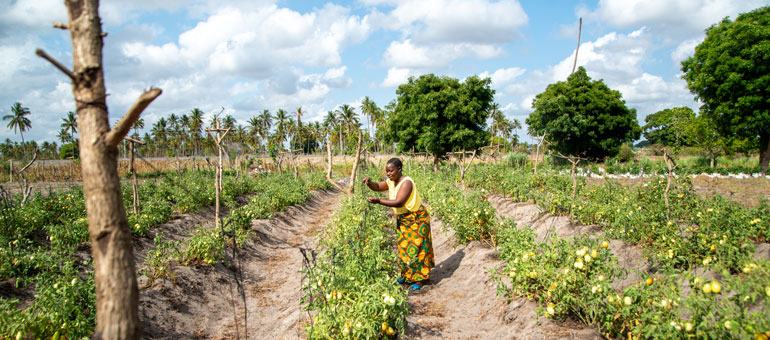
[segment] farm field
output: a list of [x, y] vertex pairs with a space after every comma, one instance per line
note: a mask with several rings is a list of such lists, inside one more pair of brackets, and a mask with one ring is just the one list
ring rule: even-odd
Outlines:
[[[431, 212], [436, 262], [430, 284], [416, 292], [408, 292], [395, 283], [393, 219], [384, 208], [367, 205], [359, 184], [353, 197], [332, 189], [319, 173], [250, 176], [225, 176], [223, 199], [226, 209], [223, 233], [213, 227], [213, 189], [204, 185], [213, 175], [209, 172], [174, 172], [141, 183], [142, 214], [129, 216], [137, 261], [143, 339], [202, 338], [402, 338], [406, 339], [547, 338], [741, 338], [765, 332], [770, 326], [770, 261], [768, 203], [756, 194], [756, 203], [724, 198], [718, 191], [702, 193], [685, 177], [674, 184], [667, 217], [659, 179], [653, 178], [630, 185], [581, 179], [575, 200], [570, 177], [546, 167], [535, 177], [531, 167], [516, 168], [502, 163], [471, 165], [462, 183], [457, 166], [447, 165], [437, 174], [423, 170], [416, 160], [405, 163], [405, 173], [416, 180]], [[37, 197], [22, 207], [3, 207], [3, 228], [1, 337], [11, 338], [90, 338], [94, 323], [93, 282], [81, 192], [76, 189]], [[381, 167], [369, 166], [361, 176], [380, 177]], [[132, 207], [128, 186], [123, 192], [127, 212]], [[762, 179], [754, 179], [750, 186], [763, 185]]]

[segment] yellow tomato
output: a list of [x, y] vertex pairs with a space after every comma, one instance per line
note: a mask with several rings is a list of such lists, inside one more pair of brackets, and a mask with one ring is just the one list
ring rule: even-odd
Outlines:
[[648, 286], [652, 285], [653, 281], [653, 279], [652, 278], [648, 278], [646, 281], [646, 285]]
[[709, 283], [707, 283], [703, 285], [702, 289], [704, 293], [709, 294], [712, 292], [712, 285]]
[[630, 306], [631, 305], [633, 301], [631, 297], [627, 296], [625, 296], [623, 302], [626, 306]]
[[606, 249], [607, 248], [608, 248], [610, 244], [609, 243], [609, 242], [605, 240], [605, 241], [602, 242], [602, 247]]
[[381, 326], [382, 328], [382, 332], [385, 333], [389, 327], [387, 323], [385, 322], [383, 322]]
[[393, 335], [395, 332], [393, 328], [392, 327], [388, 327], [386, 331], [387, 335]]
[[711, 289], [713, 293], [717, 294], [721, 292], [721, 288], [720, 284], [716, 281], [713, 281], [711, 285]]

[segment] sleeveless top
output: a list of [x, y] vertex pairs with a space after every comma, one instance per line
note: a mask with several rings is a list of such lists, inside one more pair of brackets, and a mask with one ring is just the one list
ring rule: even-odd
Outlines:
[[411, 178], [407, 176], [403, 176], [397, 186], [394, 186], [394, 182], [386, 178], [386, 182], [388, 186], [388, 196], [390, 200], [395, 200], [398, 192], [402, 184], [406, 181], [412, 182], [412, 190], [408, 198], [403, 207], [397, 207], [392, 208], [395, 214], [399, 215], [411, 212], [415, 212], [419, 210], [422, 204], [422, 201], [417, 190], [417, 188], [414, 182]]

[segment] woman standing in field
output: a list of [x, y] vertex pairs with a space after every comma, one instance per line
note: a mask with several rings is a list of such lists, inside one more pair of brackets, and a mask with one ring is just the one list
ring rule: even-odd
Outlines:
[[385, 166], [387, 181], [377, 182], [372, 182], [368, 176], [362, 180], [372, 191], [388, 191], [388, 199], [381, 199], [377, 197], [369, 197], [367, 202], [392, 207], [397, 217], [396, 233], [398, 237], [397, 242], [398, 254], [400, 261], [401, 277], [397, 282], [410, 284], [408, 290], [419, 290], [423, 284], [429, 279], [431, 269], [434, 265], [434, 257], [432, 245], [430, 226], [430, 216], [423, 205], [416, 186], [411, 178], [402, 175], [402, 162], [397, 158], [391, 158]]

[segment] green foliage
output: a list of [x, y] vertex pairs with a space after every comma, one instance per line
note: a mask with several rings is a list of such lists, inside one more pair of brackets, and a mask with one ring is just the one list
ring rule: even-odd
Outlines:
[[145, 260], [145, 266], [139, 270], [139, 274], [145, 276], [148, 280], [145, 285], [147, 287], [152, 286], [155, 281], [159, 279], [172, 278], [175, 282], [175, 276], [172, 267], [172, 260], [181, 257], [179, 246], [179, 242], [175, 241], [163, 241], [164, 233], [158, 232], [154, 238], [155, 249], [148, 251]]
[[470, 241], [477, 240], [495, 242], [495, 235], [501, 224], [495, 217], [495, 211], [484, 195], [486, 194], [485, 189], [466, 192], [457, 187], [449, 178], [459, 177], [458, 171], [445, 169], [442, 173], [429, 173], [424, 175], [419, 171], [413, 171], [410, 176], [416, 181], [421, 197], [427, 201], [430, 213], [441, 218], [444, 227], [451, 227], [459, 244], [464, 244]]
[[[498, 229], [497, 237], [500, 256], [507, 264], [503, 269], [491, 271], [498, 283], [499, 293], [509, 297], [525, 296], [538, 302], [540, 315], [560, 320], [573, 317], [588, 325], [595, 325], [606, 338], [716, 339], [729, 338], [748, 338], [770, 330], [770, 261], [754, 258], [753, 241], [764, 239], [770, 228], [767, 218], [770, 208], [766, 202], [756, 208], [744, 208], [721, 197], [700, 199], [686, 181], [671, 192], [671, 222], [667, 220], [662, 197], [665, 181], [654, 180], [637, 188], [628, 189], [611, 185], [590, 187], [580, 182], [579, 197], [573, 201], [566, 176], [551, 172], [535, 177], [529, 169], [515, 170], [499, 165], [481, 165], [475, 167], [466, 180], [468, 184], [504, 193], [515, 200], [532, 200], [553, 214], [572, 214], [583, 224], [601, 224], [605, 237], [620, 239], [627, 243], [582, 237], [566, 238], [551, 237], [538, 244], [531, 229], [512, 226]], [[629, 247], [629, 243], [640, 246], [655, 272], [640, 273], [641, 279], [623, 290], [613, 289], [611, 282], [624, 278], [625, 272], [611, 252], [614, 247]], [[715, 275], [704, 276], [704, 270]]]
[[447, 152], [476, 149], [486, 144], [488, 140], [488, 133], [485, 129], [490, 107], [493, 101], [494, 90], [490, 88], [490, 78], [481, 79], [475, 76], [471, 76], [461, 83], [456, 79], [448, 77], [438, 77], [429, 73], [418, 78], [411, 77], [407, 83], [400, 85], [396, 92], [398, 96], [398, 102], [387, 124], [386, 140], [397, 143], [399, 152], [411, 151], [413, 147], [418, 151], [426, 151], [438, 158], [443, 158]]
[[632, 148], [629, 144], [623, 144], [620, 148], [618, 154], [614, 157], [618, 160], [622, 162], [628, 162], [633, 160], [634, 158], [634, 152]]
[[512, 153], [505, 158], [506, 165], [517, 168], [523, 167], [529, 162], [528, 155], [525, 153], [520, 153], [516, 152], [518, 153]]
[[568, 77], [567, 81], [562, 81], [549, 85], [544, 92], [537, 95], [533, 102], [534, 112], [526, 119], [530, 134], [540, 136], [547, 133], [547, 139], [550, 143], [550, 148], [567, 156], [579, 156], [594, 159], [602, 159], [616, 154], [622, 144], [630, 142], [638, 138], [640, 133], [635, 110], [627, 108], [620, 92], [607, 87], [602, 80], [592, 81], [584, 68], [580, 68]]
[[734, 21], [726, 18], [706, 30], [706, 38], [695, 49], [694, 55], [682, 62], [682, 69], [689, 88], [703, 104], [701, 110], [717, 127], [724, 136], [759, 140], [760, 163], [766, 171], [769, 159], [762, 155], [770, 146], [770, 104], [767, 100], [767, 91], [770, 76], [770, 7], [763, 7], [740, 15]]
[[393, 227], [388, 222], [386, 210], [368, 204], [360, 189], [354, 196], [344, 200], [342, 208], [321, 233], [319, 246], [326, 250], [316, 258], [308, 252], [308, 257], [316, 259], [312, 265], [302, 270], [309, 280], [302, 287], [304, 294], [302, 301], [306, 309], [314, 313], [311, 325], [307, 328], [308, 338], [321, 339], [394, 339], [405, 330], [408, 307], [406, 292], [396, 284], [397, 273], [393, 263], [397, 260], [391, 248], [395, 241], [393, 233], [386, 230]]
[[695, 113], [688, 107], [677, 107], [672, 109], [665, 109], [649, 115], [645, 119], [646, 124], [642, 127], [644, 136], [650, 143], [678, 148], [678, 147], [690, 145], [694, 142], [693, 137], [693, 126], [695, 118]]
[[69, 144], [64, 144], [60, 147], [59, 154], [59, 158], [62, 159], [75, 159], [79, 158], [79, 147], [77, 143], [67, 143]]

